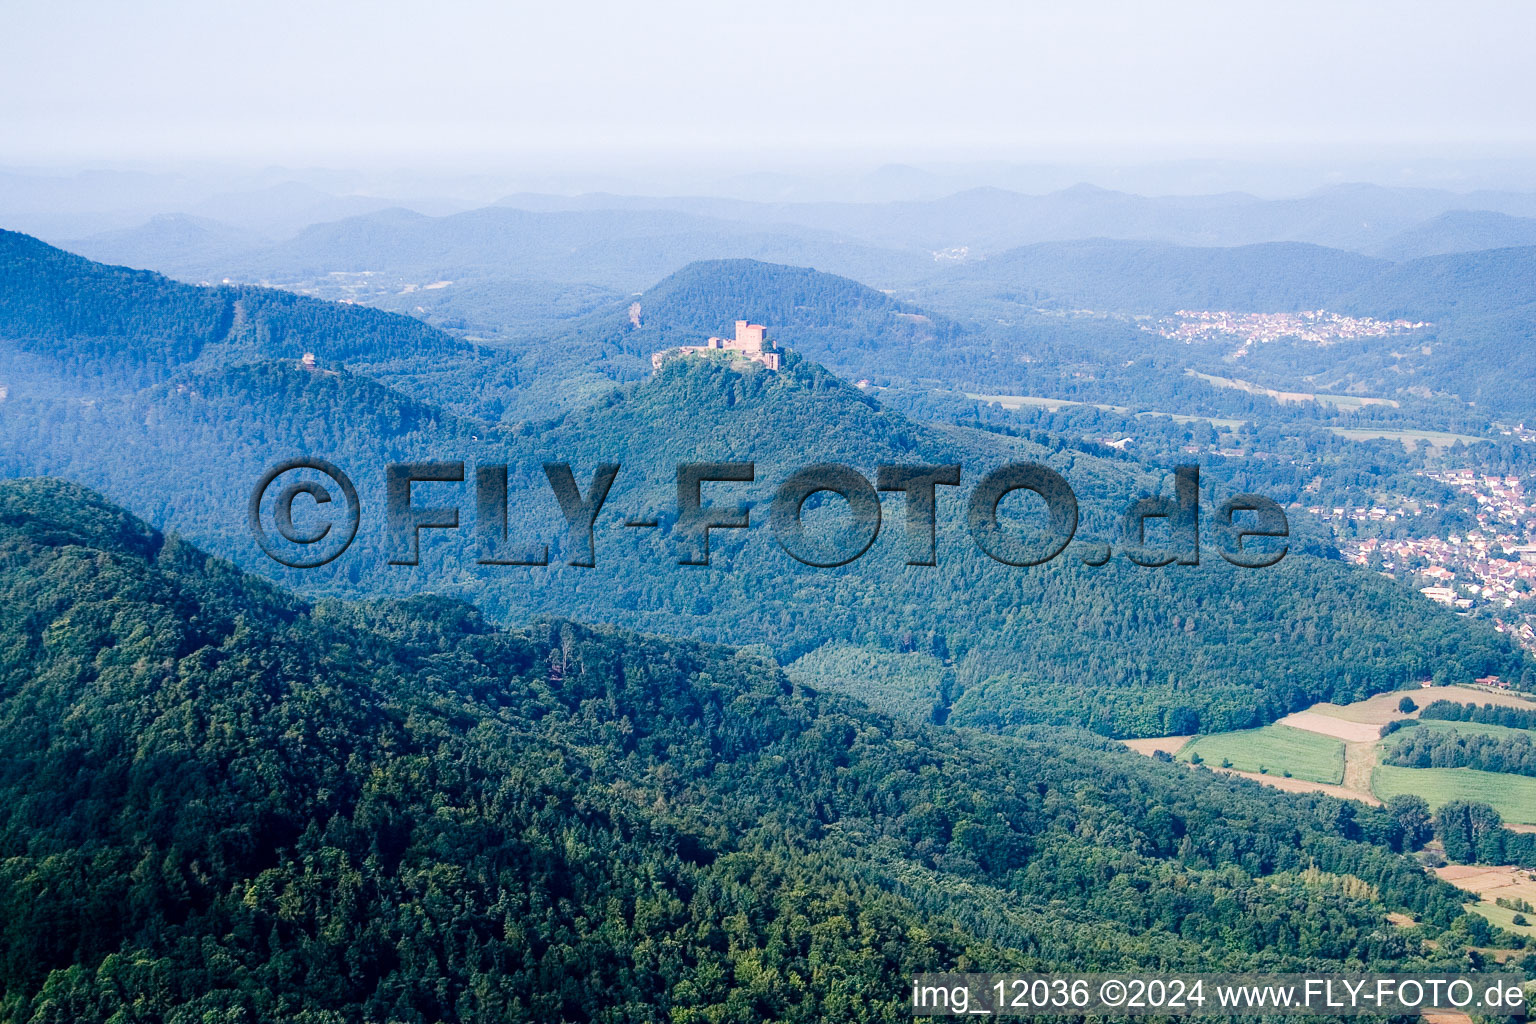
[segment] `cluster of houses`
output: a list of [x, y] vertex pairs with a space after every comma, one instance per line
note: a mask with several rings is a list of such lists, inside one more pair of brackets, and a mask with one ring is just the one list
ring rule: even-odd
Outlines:
[[1401, 319], [1381, 320], [1369, 317], [1355, 317], [1318, 310], [1289, 313], [1254, 313], [1202, 310], [1178, 310], [1173, 316], [1159, 320], [1148, 329], [1168, 339], [1191, 343], [1219, 338], [1233, 338], [1244, 342], [1238, 354], [1246, 353], [1251, 346], [1285, 339], [1322, 346], [1360, 338], [1392, 336], [1424, 328], [1428, 323]]
[[[1459, 535], [1404, 537], [1370, 536], [1343, 540], [1340, 546], [1347, 560], [1375, 568], [1389, 575], [1415, 579], [1424, 597], [1464, 612], [1482, 606], [1495, 613], [1496, 625], [1533, 652], [1536, 647], [1536, 511], [1528, 502], [1521, 479], [1513, 476], [1479, 474], [1469, 469], [1423, 473], [1472, 500], [1477, 527]], [[1325, 520], [1386, 524], [1411, 517], [1436, 506], [1427, 503], [1419, 507], [1312, 508]]]

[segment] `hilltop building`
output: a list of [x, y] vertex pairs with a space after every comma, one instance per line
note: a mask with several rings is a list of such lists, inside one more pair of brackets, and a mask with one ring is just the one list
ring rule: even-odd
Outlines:
[[711, 336], [704, 345], [676, 347], [656, 352], [652, 357], [653, 369], [659, 369], [666, 359], [676, 356], [684, 357], [721, 351], [758, 363], [773, 371], [779, 370], [781, 355], [765, 335], [766, 328], [762, 325], [752, 324], [745, 320], [737, 320], [735, 324], [735, 336], [732, 340]]

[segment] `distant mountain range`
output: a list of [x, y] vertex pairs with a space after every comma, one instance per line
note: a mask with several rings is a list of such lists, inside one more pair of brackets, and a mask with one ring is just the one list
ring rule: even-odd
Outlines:
[[975, 256], [1032, 243], [1099, 237], [1161, 241], [1190, 245], [1240, 245], [1272, 241], [1295, 241], [1366, 251], [1403, 231], [1452, 210], [1488, 210], [1519, 217], [1536, 216], [1536, 193], [1465, 193], [1344, 184], [1295, 199], [1263, 199], [1245, 194], [1147, 197], [1083, 184], [1044, 195], [1028, 195], [995, 188], [974, 189], [933, 200], [880, 203], [759, 203], [703, 198], [508, 196], [501, 204], [545, 211], [664, 210], [756, 224], [793, 225], [836, 232], [865, 243], [900, 249], [944, 251], [966, 246]]
[[1298, 242], [1225, 247], [1202, 247], [1103, 239], [1031, 245], [936, 273], [910, 290], [925, 300], [958, 310], [1001, 301], [1024, 309], [1037, 304], [1126, 313], [1163, 313], [1177, 309], [1276, 312], [1324, 308], [1370, 316], [1433, 319], [1520, 309], [1536, 301], [1536, 245], [1460, 252], [1395, 261]]
[[1038, 243], [944, 270], [913, 289], [922, 300], [956, 311], [985, 309], [1001, 301], [1016, 307], [1046, 306], [1131, 313], [1164, 313], [1179, 309], [1273, 312], [1324, 308], [1339, 296], [1374, 279], [1392, 266], [1390, 262], [1338, 249], [1297, 242], [1275, 242], [1229, 247], [1203, 247], [1097, 238], [1078, 241]]
[[1491, 210], [1452, 210], [1398, 233], [1376, 247], [1374, 253], [1388, 259], [1407, 260], [1428, 256], [1501, 248], [1536, 246], [1536, 216], [1517, 217]]
[[817, 267], [889, 287], [910, 283], [942, 268], [1033, 244], [1103, 238], [1193, 246], [1240, 246], [1271, 242], [1299, 242], [1395, 258], [1529, 244], [1528, 220], [1536, 219], [1536, 193], [1457, 193], [1344, 185], [1296, 199], [1268, 200], [1238, 193], [1206, 196], [1145, 197], [1083, 185], [1042, 196], [980, 188], [932, 200], [870, 203], [771, 203], [689, 197], [513, 195], [493, 207], [438, 217], [401, 209], [364, 197], [327, 198], [296, 187], [206, 200], [185, 212], [204, 220], [170, 225], [162, 221], [70, 240], [67, 247], [102, 260], [156, 269], [190, 280], [313, 280], [335, 272], [379, 274], [393, 288], [440, 279], [553, 280], [634, 291], [695, 259], [742, 257]]

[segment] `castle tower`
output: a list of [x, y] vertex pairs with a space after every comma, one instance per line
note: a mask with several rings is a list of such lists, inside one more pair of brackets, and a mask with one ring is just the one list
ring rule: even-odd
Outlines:
[[766, 337], [765, 325], [754, 324], [747, 320], [736, 320], [735, 325], [735, 337], [729, 338], [709, 337], [703, 345], [683, 346], [654, 353], [652, 359], [653, 368], [659, 369], [663, 361], [671, 355], [685, 356], [715, 350], [732, 352], [776, 372], [780, 367], [780, 353], [766, 350], [771, 343]]

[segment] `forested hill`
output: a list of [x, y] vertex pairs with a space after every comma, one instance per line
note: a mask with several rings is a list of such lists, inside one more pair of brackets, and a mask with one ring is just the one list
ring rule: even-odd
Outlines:
[[1425, 257], [1395, 265], [1341, 297], [1338, 302], [1339, 309], [1385, 317], [1404, 317], [1441, 321], [1524, 314], [1527, 319], [1536, 311], [1536, 245]]
[[1405, 260], [1442, 254], [1536, 245], [1536, 218], [1514, 216], [1489, 210], [1452, 210], [1393, 236], [1378, 247], [1376, 254], [1396, 260]]
[[649, 354], [672, 346], [700, 344], [711, 335], [731, 337], [736, 318], [771, 326], [769, 336], [782, 345], [847, 376], [858, 377], [883, 371], [912, 376], [934, 374], [957, 359], [974, 358], [974, 349], [985, 344], [976, 331], [953, 320], [897, 300], [850, 278], [813, 269], [744, 259], [695, 261], [635, 297], [594, 312], [544, 337], [525, 342], [526, 347], [548, 350], [551, 362], [615, 349], [648, 360]]
[[1234, 247], [1203, 247], [1103, 239], [1043, 243], [1015, 249], [936, 273], [919, 293], [931, 293], [949, 309], [1005, 295], [1019, 303], [1140, 313], [1163, 313], [1181, 309], [1274, 312], [1321, 308], [1338, 296], [1375, 278], [1392, 265], [1387, 261], [1337, 249], [1295, 242], [1276, 242]]
[[[791, 685], [771, 663], [726, 649], [553, 623], [511, 633], [494, 630], [470, 607], [440, 600], [307, 605], [67, 484], [38, 480], [0, 484], [0, 1021], [242, 1020], [817, 1021], [905, 1020], [909, 976], [924, 970], [1122, 969], [1239, 970], [1446, 969], [1476, 936], [1452, 890], [1394, 851], [1403, 834], [1387, 812], [1299, 796], [1111, 750], [903, 726], [846, 701]], [[1387, 911], [1411, 913], [1423, 927], [1392, 928]]]
[[1102, 239], [1037, 244], [951, 267], [933, 275], [918, 291], [949, 308], [1006, 298], [1015, 303], [1140, 313], [1163, 313], [1184, 309], [1278, 312], [1321, 308], [1388, 319], [1402, 317], [1432, 321], [1521, 310], [1536, 303], [1536, 247], [1518, 247], [1430, 256], [1399, 263], [1346, 251], [1299, 243], [1272, 243], [1233, 247], [1202, 247]]
[[[500, 421], [434, 399], [451, 385], [486, 388], [487, 400], [510, 389], [502, 352], [483, 348], [422, 375], [402, 356], [387, 379], [368, 363], [301, 369], [294, 360], [169, 362], [152, 348], [139, 354], [156, 383], [79, 397], [91, 368], [55, 362], [49, 386], [12, 388], [0, 417], [0, 476], [60, 475], [102, 489], [142, 515], [312, 594], [343, 596], [445, 592], [471, 599], [506, 624], [554, 613], [720, 642], [765, 644], [783, 661], [849, 648], [900, 658], [903, 668], [891, 707], [911, 716], [1012, 729], [1038, 723], [1071, 723], [1117, 737], [1257, 726], [1323, 699], [1347, 701], [1430, 676], [1456, 682], [1494, 673], [1529, 685], [1536, 672], [1507, 636], [1427, 602], [1407, 585], [1332, 560], [1320, 533], [1297, 521], [1286, 560], [1266, 571], [1234, 570], [1208, 545], [1201, 565], [1146, 569], [1117, 558], [1095, 569], [1076, 545], [1050, 564], [1025, 569], [997, 563], [981, 552], [965, 528], [964, 497], [986, 471], [1008, 461], [1046, 461], [1070, 481], [1080, 504], [1079, 543], [1118, 542], [1118, 513], [1142, 495], [1172, 490], [1170, 465], [1145, 465], [1042, 433], [1030, 438], [915, 422], [791, 350], [781, 373], [716, 359], [674, 360], [637, 385], [572, 398], [573, 411], [541, 421]], [[939, 492], [937, 566], [908, 567], [899, 497], [889, 496], [883, 534], [864, 557], [837, 569], [801, 566], [776, 544], [765, 520], [774, 490], [794, 471], [816, 462], [847, 463], [872, 478], [878, 464], [962, 464], [962, 486]], [[420, 566], [391, 565], [384, 526], [383, 472], [388, 463], [426, 460], [509, 464], [510, 525], [517, 539], [549, 544], [549, 567], [482, 566], [474, 528], [473, 467], [464, 486], [424, 488], [460, 504], [460, 531], [426, 531]], [[270, 466], [299, 455], [330, 459], [355, 478], [364, 507], [361, 532], [344, 556], [314, 571], [285, 570], [259, 552], [246, 518], [250, 490]], [[890, 300], [844, 279], [748, 263], [675, 280], [673, 316], [701, 318], [712, 281], [738, 281], [730, 302], [784, 289], [796, 304], [823, 308], [792, 321], [798, 327], [824, 316], [854, 338], [897, 311]], [[710, 567], [682, 565], [675, 527], [678, 462], [754, 461], [752, 485], [710, 485], [719, 502], [746, 502], [756, 529], [714, 531]], [[570, 541], [541, 466], [568, 461], [584, 489], [601, 462], [623, 465], [598, 524], [595, 569], [569, 566]], [[155, 291], [140, 313], [131, 294], [119, 296], [122, 334], [96, 339], [108, 351], [137, 351], [144, 336], [129, 329], [159, 309]], [[279, 296], [324, 324], [345, 325], [357, 310]], [[655, 518], [658, 527], [642, 532], [621, 525], [630, 517]], [[1231, 495], [1205, 482], [1207, 510]]]
[[[1045, 461], [1066, 475], [1079, 496], [1081, 541], [1111, 540], [1120, 509], [1143, 493], [1169, 489], [1168, 468], [1100, 458], [1049, 437], [1032, 440], [912, 422], [813, 364], [791, 358], [780, 374], [705, 360], [675, 360], [649, 381], [553, 422], [500, 429], [444, 412], [350, 372], [310, 372], [283, 361], [193, 375], [134, 398], [96, 404], [11, 402], [1, 423], [5, 475], [62, 474], [100, 487], [247, 565], [314, 592], [338, 595], [449, 592], [475, 601], [506, 623], [554, 613], [723, 642], [766, 644], [783, 661], [850, 645], [900, 658], [909, 681], [894, 685], [887, 705], [914, 718], [937, 717], [1004, 730], [1041, 722], [1085, 725], [1107, 735], [1152, 735], [1259, 725], [1322, 699], [1348, 701], [1432, 674], [1457, 681], [1493, 673], [1523, 680], [1530, 667], [1508, 638], [1427, 602], [1403, 584], [1332, 560], [1300, 522], [1285, 561], [1262, 571], [1233, 569], [1209, 548], [1200, 566], [1147, 569], [1116, 559], [1100, 569], [1083, 564], [1078, 546], [1047, 565], [1026, 569], [998, 564], [979, 551], [964, 527], [964, 494], [987, 469], [1007, 461]], [[939, 493], [937, 567], [908, 568], [897, 499], [888, 503], [886, 527], [869, 554], [839, 569], [812, 568], [795, 562], [776, 545], [765, 521], [774, 490], [791, 472], [816, 462], [845, 463], [872, 477], [877, 463], [962, 464], [963, 486]], [[443, 459], [509, 464], [510, 521], [516, 539], [549, 543], [548, 568], [477, 565], [473, 486], [428, 485], [419, 501], [454, 500], [462, 510], [460, 531], [425, 531], [419, 567], [391, 565], [385, 543], [383, 467], [388, 462]], [[363, 529], [343, 557], [315, 571], [284, 570], [258, 552], [245, 518], [250, 489], [269, 466], [298, 454], [329, 458], [355, 477], [364, 507]], [[675, 477], [679, 461], [754, 461], [753, 483], [710, 485], [710, 502], [749, 506], [754, 529], [714, 531], [710, 567], [678, 565]], [[599, 462], [623, 465], [597, 525], [595, 569], [571, 567], [569, 539], [541, 467], [547, 461], [570, 462], [584, 490]], [[639, 532], [621, 525], [633, 516], [657, 518], [657, 529]]]
[[946, 319], [925, 314], [857, 281], [809, 268], [779, 265], [752, 260], [724, 260], [694, 263], [667, 277], [638, 297], [638, 327], [630, 323], [629, 344], [646, 352], [708, 334], [729, 334], [731, 324], [720, 322], [721, 310], [740, 310], [738, 318], [773, 325], [773, 334], [789, 347], [819, 361], [838, 346], [890, 349], [920, 341], [939, 346], [960, 328]]
[[427, 359], [468, 353], [472, 347], [413, 319], [368, 308], [324, 302], [273, 289], [250, 287], [204, 287], [182, 284], [153, 273], [92, 262], [19, 233], [0, 230], [0, 339], [77, 375], [152, 381], [200, 358], [297, 358], [308, 350], [326, 361], [386, 362], [390, 360]]

